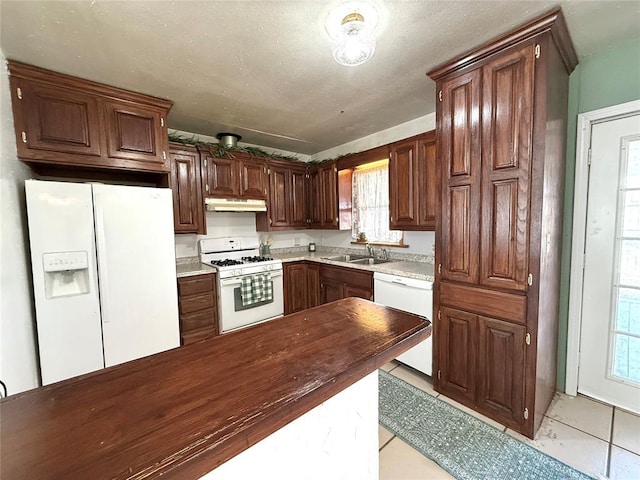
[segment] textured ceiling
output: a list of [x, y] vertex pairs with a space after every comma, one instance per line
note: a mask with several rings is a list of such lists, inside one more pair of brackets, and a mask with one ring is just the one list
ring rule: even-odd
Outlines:
[[174, 105], [169, 116], [169, 127], [212, 136], [221, 131], [240, 133], [246, 142], [310, 155], [433, 112], [436, 86], [425, 74], [429, 69], [558, 5], [562, 6], [579, 58], [604, 49], [624, 39], [640, 36], [640, 1], [487, 1], [371, 0], [381, 13], [375, 57], [359, 67], [340, 67], [331, 56], [324, 21], [331, 8], [345, 0], [327, 1], [150, 1], [0, 1], [0, 46], [6, 58], [173, 100]]

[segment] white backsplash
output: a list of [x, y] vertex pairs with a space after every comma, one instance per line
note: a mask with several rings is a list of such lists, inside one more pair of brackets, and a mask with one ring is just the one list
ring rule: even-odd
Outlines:
[[[175, 235], [176, 258], [194, 257], [199, 255], [197, 243], [199, 239], [209, 237], [242, 236], [254, 236], [272, 239], [271, 248], [275, 249], [299, 246], [307, 246], [310, 242], [314, 242], [319, 246], [346, 248], [365, 248], [358, 245], [351, 245], [351, 231], [317, 230], [302, 230], [279, 232], [256, 232], [255, 213], [249, 212], [207, 212], [206, 216], [207, 224], [207, 235], [185, 234]], [[432, 255], [435, 239], [434, 232], [404, 232], [404, 241], [408, 248], [387, 247], [388, 251], [405, 254]]]

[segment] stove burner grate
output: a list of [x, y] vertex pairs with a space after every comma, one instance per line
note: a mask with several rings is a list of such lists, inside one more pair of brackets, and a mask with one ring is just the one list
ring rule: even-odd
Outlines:
[[226, 260], [212, 260], [211, 263], [214, 266], [223, 267], [230, 266], [239, 265], [243, 264], [243, 262], [238, 260], [228, 259], [224, 259]]
[[274, 259], [270, 257], [258, 256], [253, 256], [249, 257], [242, 257], [243, 262], [254, 263], [266, 261], [270, 261]]

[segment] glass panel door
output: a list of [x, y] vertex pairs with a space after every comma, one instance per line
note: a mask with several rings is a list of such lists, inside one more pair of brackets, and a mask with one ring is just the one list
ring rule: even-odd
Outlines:
[[609, 375], [615, 380], [640, 384], [640, 137], [622, 138], [619, 199], [617, 213], [618, 232], [616, 236], [615, 255], [617, 266], [615, 273], [613, 296], [613, 328], [611, 334], [611, 354]]

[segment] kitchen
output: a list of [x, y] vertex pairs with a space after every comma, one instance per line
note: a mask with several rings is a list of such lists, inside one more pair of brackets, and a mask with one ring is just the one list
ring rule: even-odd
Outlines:
[[[24, 227], [24, 200], [22, 196], [22, 180], [30, 177], [29, 171], [17, 161], [7, 166], [7, 159], [15, 158], [15, 146], [3, 141], [3, 180], [10, 180], [3, 187], [3, 195], [9, 195], [8, 201], [3, 201], [3, 334], [3, 378], [11, 378], [7, 382], [14, 393], [37, 385], [37, 368], [32, 329], [33, 310], [29, 293], [31, 283], [26, 250], [26, 233]], [[343, 146], [340, 151], [333, 149], [316, 158], [330, 158], [342, 153], [359, 151], [430, 130], [435, 126], [435, 115], [426, 114], [416, 120], [381, 131], [377, 134]], [[326, 231], [318, 232], [301, 231], [294, 233], [273, 233], [273, 248], [283, 248], [295, 246], [296, 240], [303, 246], [312, 242], [325, 246], [344, 247], [350, 246], [349, 236], [342, 233]], [[240, 232], [255, 236], [254, 214], [228, 214], [208, 213], [207, 217], [208, 227], [223, 236]], [[433, 234], [426, 232], [406, 232], [405, 242], [410, 245], [409, 252], [427, 256], [432, 255]], [[176, 240], [176, 253], [178, 257], [198, 256], [196, 235], [177, 235]], [[3, 139], [13, 137], [6, 76], [3, 76]], [[7, 328], [11, 329], [11, 341], [6, 335]], [[11, 272], [11, 278], [4, 277]], [[587, 85], [588, 78], [582, 81]]]

